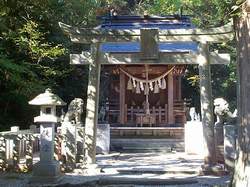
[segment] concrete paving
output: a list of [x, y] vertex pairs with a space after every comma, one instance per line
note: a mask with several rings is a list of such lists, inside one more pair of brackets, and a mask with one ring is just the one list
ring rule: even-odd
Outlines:
[[213, 186], [217, 185], [222, 186], [227, 186], [231, 176], [222, 176], [218, 177], [212, 176], [199, 176], [199, 172], [202, 162], [202, 158], [199, 156], [191, 155], [187, 155], [184, 153], [171, 153], [167, 154], [161, 153], [114, 153], [107, 155], [97, 155], [97, 163], [101, 172], [97, 174], [89, 174], [85, 173], [80, 170], [77, 170], [73, 173], [67, 173], [61, 177], [61, 180], [53, 184], [47, 184], [45, 180], [43, 184], [28, 184], [31, 174], [22, 174], [4, 173], [0, 174], [0, 187], [32, 187], [45, 186], [50, 187], [54, 186], [59, 187], [99, 187], [103, 186], [108, 187], [162, 187], [166, 186], [175, 187], [184, 187]]

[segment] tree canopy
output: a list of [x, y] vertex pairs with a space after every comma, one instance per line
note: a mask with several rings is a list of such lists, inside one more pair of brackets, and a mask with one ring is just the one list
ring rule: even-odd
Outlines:
[[[85, 0], [38, 0], [34, 1], [28, 0], [24, 1], [20, 0], [2, 0], [0, 3], [0, 115], [0, 125], [1, 130], [16, 124], [26, 127], [32, 122], [34, 108], [30, 107], [27, 103], [31, 98], [40, 93], [47, 87], [51, 88], [67, 102], [76, 97], [86, 98], [86, 75], [88, 72], [85, 67], [75, 67], [69, 65], [69, 53], [72, 51], [82, 50], [79, 46], [71, 43], [67, 37], [63, 34], [58, 25], [58, 22], [62, 22], [76, 26], [86, 26], [90, 27], [97, 24], [96, 15], [107, 15], [111, 9], [115, 9], [121, 14], [143, 14], [145, 13], [158, 15], [181, 14], [191, 15], [194, 24], [202, 28], [217, 26], [226, 23], [241, 3], [233, 0], [213, 0], [209, 1], [195, 0]], [[234, 42], [212, 45], [210, 50], [229, 51], [232, 55], [232, 62], [230, 65], [212, 69], [214, 96], [226, 97], [230, 101], [236, 100], [236, 90], [235, 54]], [[194, 104], [198, 105], [199, 98], [194, 97], [192, 93], [198, 91], [197, 80], [197, 67], [189, 67], [185, 80], [185, 89], [189, 91], [183, 96], [193, 98]]]

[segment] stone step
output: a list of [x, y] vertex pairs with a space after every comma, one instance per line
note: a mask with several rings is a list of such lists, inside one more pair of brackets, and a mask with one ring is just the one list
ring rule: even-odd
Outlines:
[[166, 152], [179, 151], [177, 152], [184, 151], [184, 140], [180, 139], [111, 139], [111, 150], [115, 151], [128, 152], [153, 152], [157, 151]]
[[184, 185], [197, 184], [198, 182], [198, 180], [194, 179], [195, 178], [189, 176], [181, 178], [164, 178], [166, 179], [160, 178], [151, 178], [141, 177], [143, 178], [133, 176], [123, 175], [125, 176], [120, 175], [119, 177], [106, 177], [99, 181], [98, 184], [101, 186], [108, 186], [112, 185], [113, 186], [120, 185], [124, 185], [123, 187], [126, 185], [130, 185], [130, 187], [133, 187], [138, 185], [142, 185], [146, 187], [148, 186], [152, 186], [152, 185], [156, 186], [161, 185], [159, 186], [168, 185]]

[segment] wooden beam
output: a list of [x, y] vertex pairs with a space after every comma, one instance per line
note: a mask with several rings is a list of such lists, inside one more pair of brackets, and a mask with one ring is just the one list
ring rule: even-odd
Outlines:
[[[70, 26], [63, 23], [59, 22], [59, 25], [64, 32], [70, 36], [72, 42], [79, 43], [86, 43], [107, 42], [111, 42], [134, 41], [139, 41], [141, 34], [139, 29], [127, 30], [118, 30], [120, 29], [112, 30], [106, 30], [98, 28], [79, 28]], [[233, 39], [234, 35], [233, 23], [231, 21], [229, 24], [220, 27], [208, 29], [199, 29], [195, 28], [191, 29], [179, 29], [159, 30], [159, 38], [161, 42], [168, 41], [185, 41], [216, 42], [214, 43], [221, 42], [231, 40]]]
[[[103, 64], [199, 64], [199, 62], [197, 59], [197, 54], [195, 53], [186, 54], [166, 53], [161, 53], [158, 55], [160, 55], [158, 60], [141, 60], [140, 58], [140, 54], [138, 53], [129, 53], [131, 54], [123, 53], [125, 54], [117, 53], [102, 53], [100, 56], [100, 63]], [[70, 64], [78, 65], [82, 65], [91, 64], [94, 62], [93, 57], [92, 57], [90, 52], [84, 52], [81, 54], [71, 54], [70, 57]], [[211, 52], [209, 57], [210, 59], [211, 64], [229, 64], [230, 62], [230, 55], [228, 54], [220, 54], [215, 52]]]

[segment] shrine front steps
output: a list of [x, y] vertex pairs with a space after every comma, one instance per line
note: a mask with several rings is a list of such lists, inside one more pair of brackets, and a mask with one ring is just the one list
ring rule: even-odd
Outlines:
[[184, 152], [185, 148], [184, 147], [184, 140], [182, 139], [140, 139], [132, 138], [134, 139], [128, 138], [122, 138], [116, 139], [118, 138], [112, 138], [111, 141], [111, 151], [114, 151], [126, 153], [134, 153], [153, 152], [161, 152], [165, 153], [176, 152]]
[[142, 139], [147, 138], [152, 139], [156, 138], [171, 139], [183, 139], [184, 137], [184, 127], [111, 127], [110, 130], [111, 134], [111, 138], [135, 138]]

